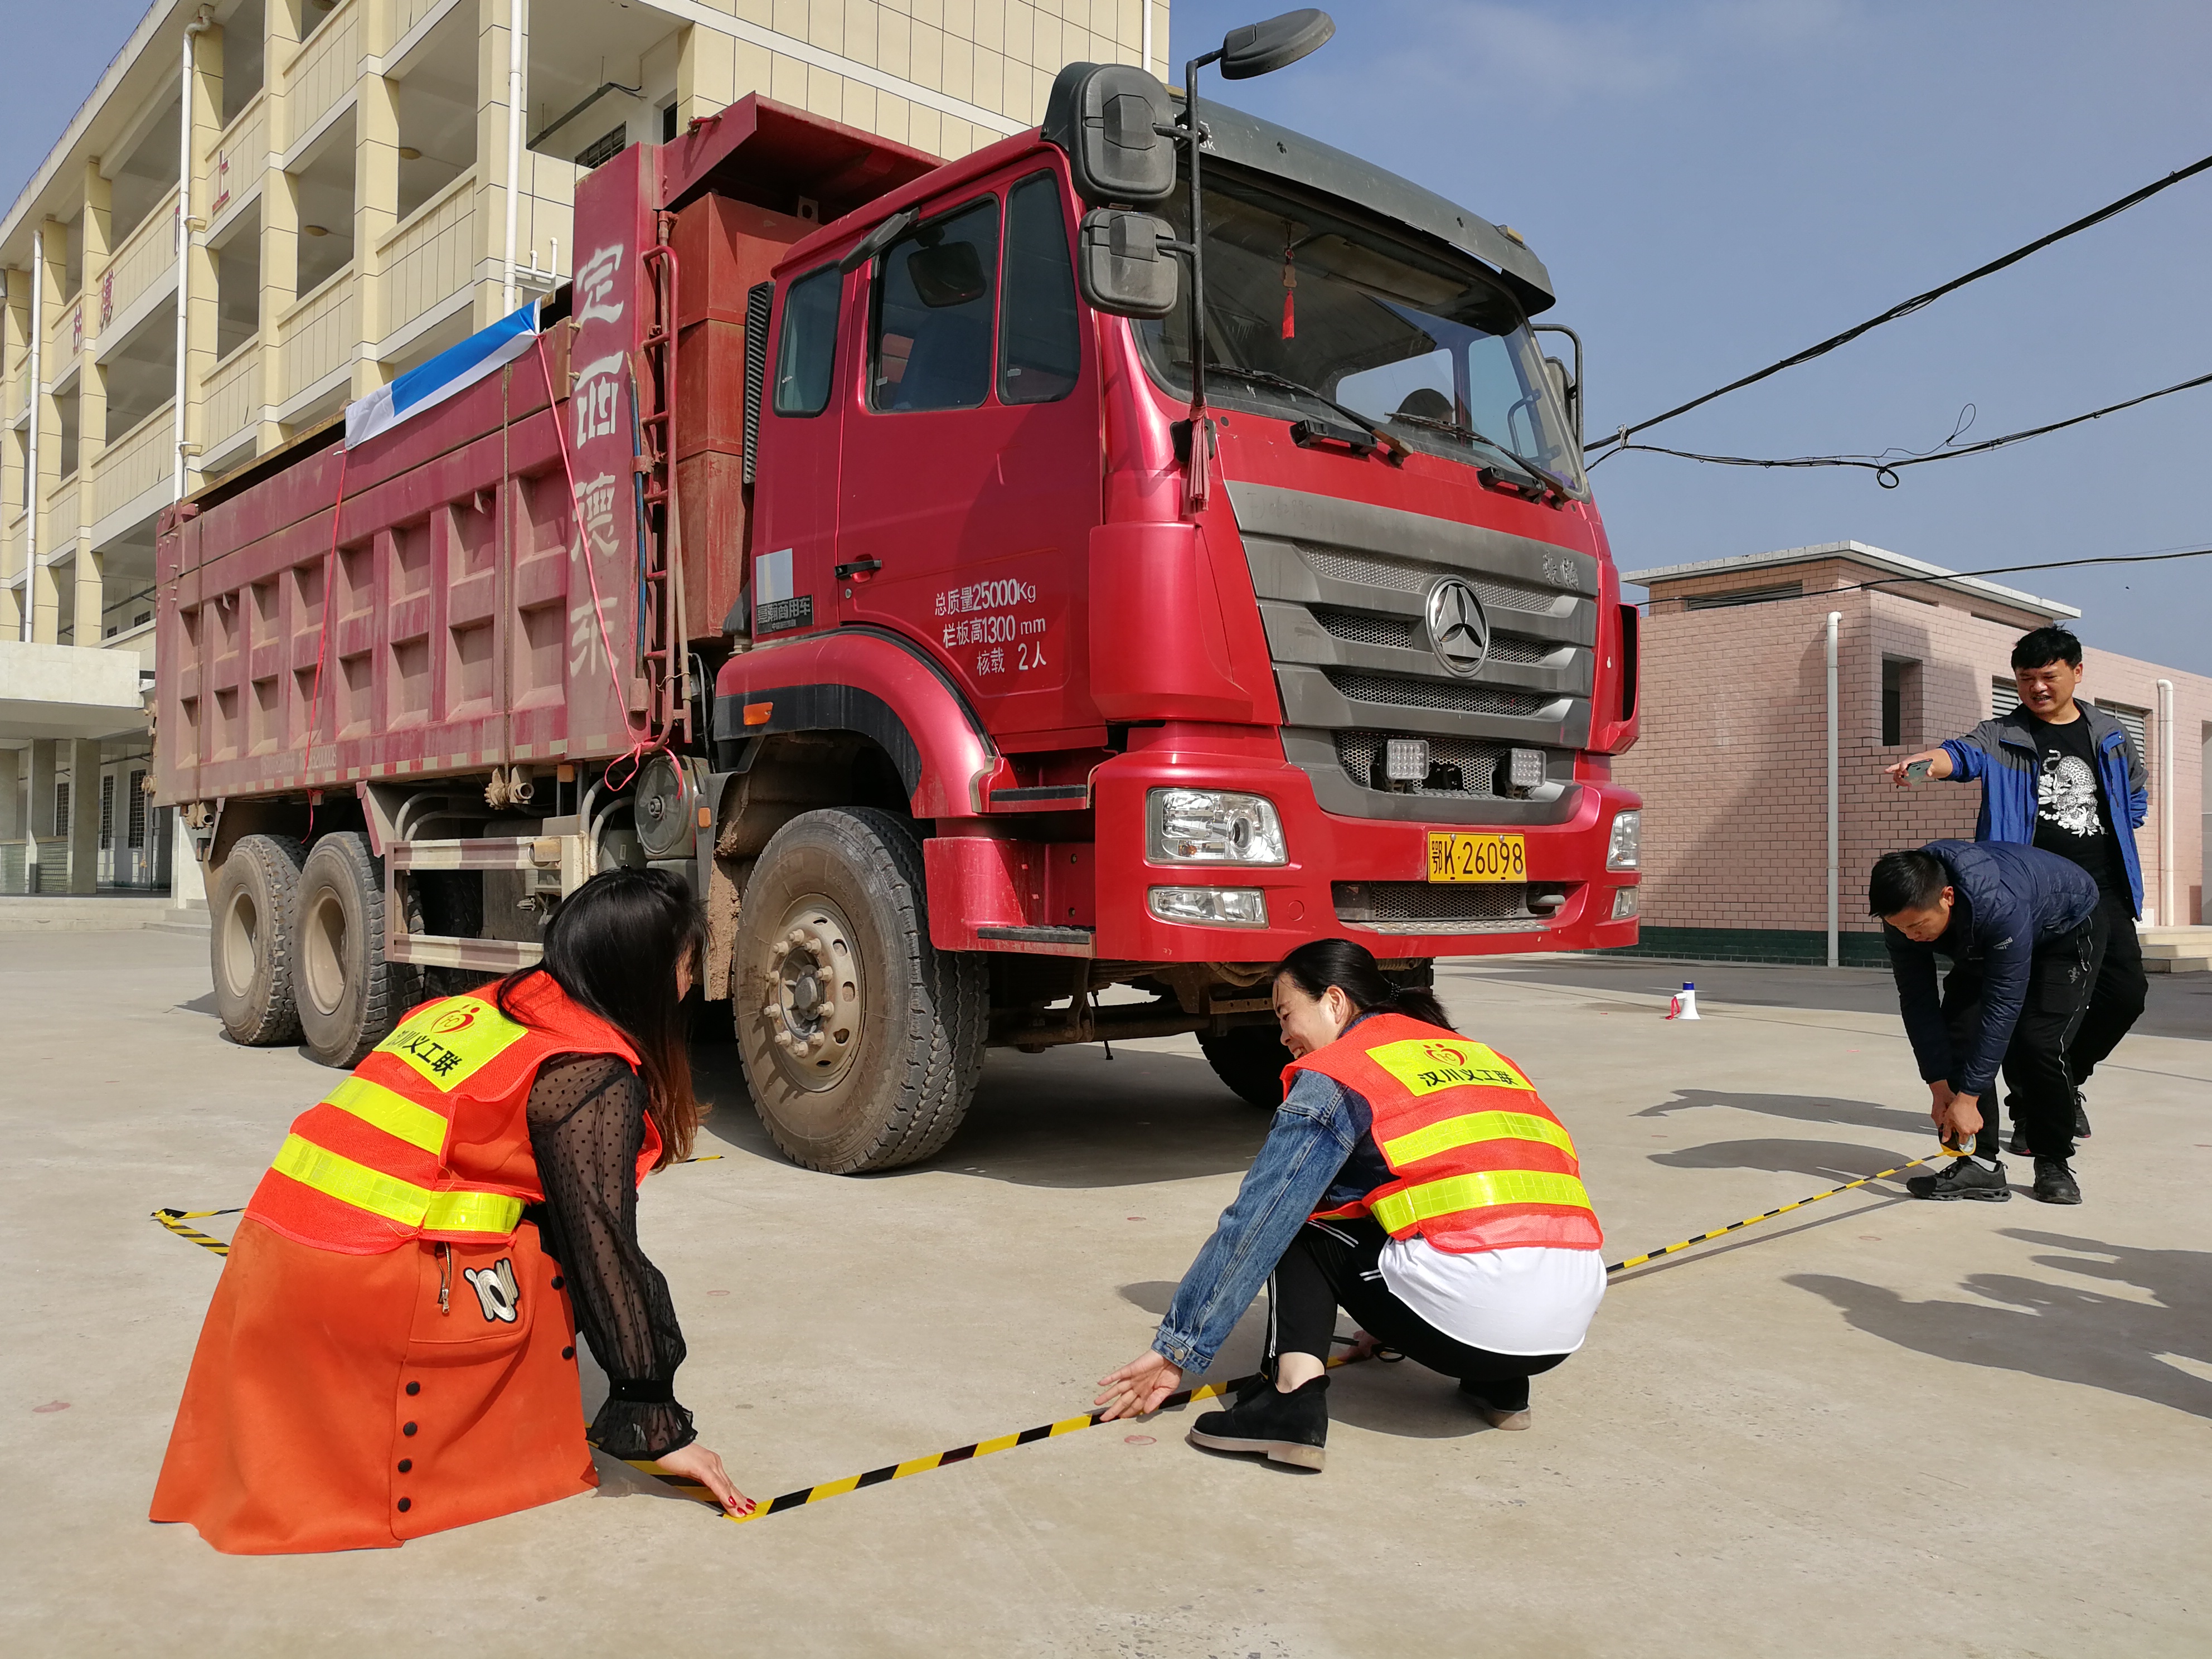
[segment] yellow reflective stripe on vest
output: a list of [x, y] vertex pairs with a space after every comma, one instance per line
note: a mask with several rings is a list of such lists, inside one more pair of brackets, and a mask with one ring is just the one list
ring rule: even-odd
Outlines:
[[1370, 1210], [1388, 1232], [1397, 1236], [1421, 1221], [1462, 1211], [1506, 1205], [1539, 1204], [1590, 1209], [1589, 1199], [1583, 1183], [1574, 1176], [1552, 1172], [1512, 1170], [1470, 1173], [1419, 1184], [1373, 1201]]
[[503, 1017], [494, 1005], [471, 997], [453, 997], [427, 1005], [413, 1012], [376, 1049], [404, 1061], [441, 1091], [450, 1091], [527, 1034], [527, 1029]]
[[437, 1112], [368, 1079], [356, 1076], [343, 1082], [323, 1102], [434, 1156], [442, 1154], [449, 1121]]
[[1394, 1169], [1472, 1143], [1498, 1139], [1514, 1139], [1546, 1143], [1573, 1155], [1573, 1144], [1564, 1128], [1551, 1120], [1529, 1114], [1504, 1111], [1486, 1111], [1462, 1115], [1439, 1121], [1383, 1143], [1381, 1147]]
[[311, 1143], [295, 1133], [289, 1135], [271, 1165], [276, 1171], [331, 1198], [409, 1227], [437, 1231], [478, 1231], [493, 1234], [511, 1233], [520, 1223], [524, 1201], [512, 1195], [469, 1191], [434, 1191], [380, 1172]]

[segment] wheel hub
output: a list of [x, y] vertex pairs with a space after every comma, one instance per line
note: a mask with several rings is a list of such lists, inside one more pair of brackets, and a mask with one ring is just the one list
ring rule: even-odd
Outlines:
[[817, 898], [792, 907], [763, 964], [766, 995], [758, 1013], [772, 1042], [775, 1063], [793, 1082], [811, 1091], [832, 1088], [843, 1078], [858, 1055], [862, 1023], [862, 974], [850, 927], [836, 908]]

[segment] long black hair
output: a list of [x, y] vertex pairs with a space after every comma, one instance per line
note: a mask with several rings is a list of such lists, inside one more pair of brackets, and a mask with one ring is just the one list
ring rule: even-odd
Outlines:
[[1382, 973], [1370, 951], [1347, 939], [1331, 938], [1312, 941], [1290, 952], [1273, 969], [1269, 981], [1285, 976], [1305, 995], [1319, 1000], [1332, 985], [1341, 990], [1358, 1012], [1393, 1012], [1451, 1031], [1455, 1030], [1432, 991], [1424, 987], [1397, 987]]
[[708, 936], [704, 917], [683, 881], [664, 871], [622, 868], [602, 872], [581, 885], [562, 902], [546, 927], [542, 963], [511, 974], [500, 981], [495, 999], [502, 1014], [527, 1024], [510, 999], [521, 981], [542, 970], [578, 1004], [621, 1030], [638, 1053], [647, 1094], [647, 1109], [662, 1138], [659, 1167], [689, 1156], [702, 1109], [693, 1095], [685, 1023], [674, 979], [679, 965], [690, 961], [697, 974]]

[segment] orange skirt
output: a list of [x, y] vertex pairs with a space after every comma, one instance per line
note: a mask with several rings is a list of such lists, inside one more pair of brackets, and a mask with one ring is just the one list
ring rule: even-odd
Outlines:
[[350, 1255], [304, 1246], [250, 1218], [241, 1222], [204, 1326], [150, 1510], [155, 1522], [190, 1522], [218, 1551], [247, 1555], [378, 1547], [589, 1491], [599, 1484], [585, 1437], [571, 1310], [555, 1262], [539, 1249], [536, 1227], [526, 1223], [508, 1243], [440, 1248], [420, 1241], [378, 1255]]

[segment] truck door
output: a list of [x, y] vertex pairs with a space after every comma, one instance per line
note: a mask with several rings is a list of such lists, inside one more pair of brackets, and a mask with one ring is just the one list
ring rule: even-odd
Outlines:
[[[780, 294], [770, 356], [771, 382], [762, 424], [763, 486], [757, 490], [757, 520], [751, 539], [751, 568], [744, 573], [754, 641], [763, 642], [835, 623], [831, 563], [836, 532], [842, 423], [833, 407], [840, 386], [850, 386], [859, 330], [841, 328], [848, 281], [833, 261], [791, 279]], [[841, 381], [837, 372], [840, 357], [848, 367]]]
[[925, 642], [957, 677], [995, 735], [1029, 734], [1035, 747], [1099, 721], [1085, 693], [1082, 564], [1100, 509], [1099, 401], [1096, 368], [1078, 310], [1060, 184], [1053, 172], [1041, 169], [947, 203], [884, 252], [870, 273], [862, 396], [846, 420], [836, 562], [841, 618], [884, 626]]

